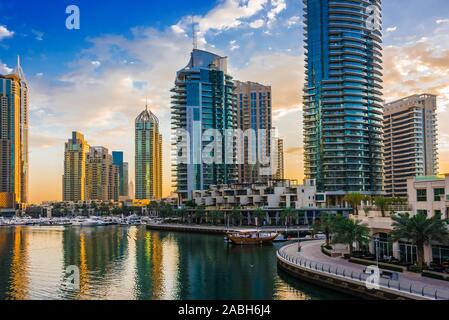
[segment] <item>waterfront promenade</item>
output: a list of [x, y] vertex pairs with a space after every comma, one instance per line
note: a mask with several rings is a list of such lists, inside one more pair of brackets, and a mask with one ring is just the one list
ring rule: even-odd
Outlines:
[[[290, 271], [294, 271], [294, 267], [311, 272], [314, 282], [326, 281], [332, 275], [332, 282], [337, 280], [335, 284], [337, 287], [342, 282], [351, 291], [348, 284], [355, 288], [359, 285], [356, 291], [362, 296], [370, 291], [362, 288], [368, 275], [364, 274], [365, 266], [352, 263], [342, 258], [333, 258], [326, 255], [321, 252], [321, 245], [325, 242], [321, 241], [313, 241], [301, 244], [301, 252], [298, 252], [298, 243], [287, 245], [280, 249], [278, 253], [278, 258], [283, 265], [289, 267]], [[408, 272], [399, 273], [399, 280], [395, 281], [382, 278], [380, 280], [380, 290], [390, 297], [394, 296], [407, 299], [442, 300], [449, 300], [449, 282], [423, 277], [419, 274]], [[326, 276], [320, 280], [319, 275]], [[373, 261], [373, 266], [377, 263]], [[311, 275], [304, 275], [308, 277]]]

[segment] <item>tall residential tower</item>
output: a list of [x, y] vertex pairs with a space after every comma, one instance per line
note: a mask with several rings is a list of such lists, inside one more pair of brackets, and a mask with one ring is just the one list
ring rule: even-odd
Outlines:
[[436, 96], [428, 94], [415, 95], [390, 103], [385, 106], [385, 117], [384, 122], [385, 138], [385, 190], [388, 196], [395, 197], [407, 197], [407, 179], [411, 177], [422, 176], [429, 176], [438, 174], [438, 150], [436, 113], [437, 107]]
[[72, 132], [72, 138], [65, 143], [64, 164], [63, 187], [63, 201], [86, 201], [86, 162], [90, 147], [84, 137], [84, 135], [78, 132]]
[[305, 29], [306, 75], [304, 93], [304, 127], [305, 173], [306, 179], [316, 179], [318, 192], [324, 193], [333, 201], [341, 202], [343, 195], [354, 192], [370, 195], [381, 194], [383, 190], [383, 124], [382, 65], [381, 0], [305, 0]]
[[18, 205], [26, 205], [28, 201], [28, 86], [22, 69], [20, 63], [20, 59], [18, 59], [17, 67], [11, 75], [0, 75], [0, 207], [10, 208], [14, 208]]
[[[176, 157], [174, 165], [174, 184], [178, 195], [182, 200], [191, 199], [193, 190], [205, 190], [211, 185], [235, 183], [237, 179], [237, 173], [235, 163], [236, 150], [233, 144], [227, 145], [231, 140], [225, 139], [226, 129], [236, 129], [236, 109], [234, 91], [235, 87], [231, 77], [227, 72], [227, 58], [219, 56], [210, 52], [194, 49], [191, 54], [191, 59], [186, 67], [178, 71], [172, 97], [171, 113], [172, 117], [172, 128], [174, 135], [174, 153]], [[209, 149], [211, 144], [215, 144], [216, 148]]]
[[272, 178], [272, 175], [267, 175], [261, 174], [261, 167], [270, 165], [266, 163], [261, 164], [260, 159], [270, 159], [271, 151], [272, 108], [272, 104], [271, 87], [252, 82], [245, 82], [235, 81], [236, 88], [235, 92], [237, 103], [237, 127], [244, 132], [251, 130], [256, 134], [253, 135], [247, 134], [245, 139], [242, 143], [240, 150], [236, 150], [242, 154], [243, 163], [238, 163], [238, 177], [239, 183], [250, 183], [263, 182]]
[[135, 119], [135, 199], [142, 200], [160, 200], [162, 197], [162, 137], [159, 130], [159, 119], [147, 108]]

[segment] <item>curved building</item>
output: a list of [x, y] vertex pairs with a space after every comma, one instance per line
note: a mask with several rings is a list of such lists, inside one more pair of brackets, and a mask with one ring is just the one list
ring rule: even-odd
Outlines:
[[370, 195], [379, 194], [383, 192], [383, 113], [382, 82], [382, 57], [381, 0], [304, 0], [305, 8], [305, 27], [306, 77], [304, 93], [304, 129], [305, 173], [306, 179], [316, 179], [318, 192], [324, 193], [337, 199], [352, 191]]
[[[227, 58], [202, 50], [194, 49], [191, 54], [191, 58], [189, 64], [177, 73], [175, 86], [172, 90], [172, 104], [171, 108], [174, 152], [175, 158], [173, 172], [174, 184], [178, 195], [182, 200], [191, 199], [194, 190], [203, 190], [208, 189], [210, 185], [237, 183], [236, 152], [235, 145], [228, 146], [226, 142], [233, 141], [226, 138], [225, 133], [237, 128], [237, 116], [236, 103], [234, 95], [235, 86], [232, 78], [227, 72]], [[208, 149], [212, 143], [217, 147], [212, 150]]]
[[147, 108], [135, 119], [135, 199], [142, 200], [160, 200], [162, 197], [162, 137], [159, 130], [159, 119]]

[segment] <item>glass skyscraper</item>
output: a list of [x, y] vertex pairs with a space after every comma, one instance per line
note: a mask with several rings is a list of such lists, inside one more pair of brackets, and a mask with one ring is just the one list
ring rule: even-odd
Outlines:
[[135, 199], [142, 200], [160, 200], [162, 197], [162, 137], [159, 130], [159, 121], [157, 117], [147, 108], [136, 118], [135, 123]]
[[127, 197], [129, 196], [128, 187], [128, 163], [124, 162], [124, 153], [120, 151], [113, 151], [112, 154], [113, 160], [113, 164], [117, 166], [119, 171], [119, 196], [122, 197]]
[[[236, 153], [235, 146], [227, 146], [224, 137], [226, 129], [236, 129], [236, 106], [234, 94], [235, 87], [232, 78], [227, 72], [227, 58], [202, 50], [194, 49], [191, 54], [191, 59], [187, 66], [177, 73], [175, 86], [172, 90], [172, 104], [171, 108], [172, 122], [172, 129], [175, 135], [173, 143], [175, 147], [174, 182], [178, 196], [183, 199], [191, 199], [193, 190], [206, 190], [211, 185], [234, 183], [237, 181], [237, 172], [235, 162]], [[220, 141], [224, 142], [214, 150], [208, 151], [208, 144]], [[217, 136], [207, 136], [210, 129], [215, 130]], [[204, 154], [216, 160], [217, 161], [205, 161]]]
[[28, 86], [20, 64], [20, 60], [18, 59], [17, 67], [11, 75], [0, 75], [0, 207], [12, 209], [17, 205], [24, 205], [28, 203], [28, 115]]
[[305, 26], [306, 78], [304, 92], [304, 129], [305, 173], [306, 179], [316, 179], [317, 190], [330, 196], [342, 196], [353, 191], [370, 195], [383, 193], [383, 141], [382, 57], [381, 0], [304, 0], [305, 8]]

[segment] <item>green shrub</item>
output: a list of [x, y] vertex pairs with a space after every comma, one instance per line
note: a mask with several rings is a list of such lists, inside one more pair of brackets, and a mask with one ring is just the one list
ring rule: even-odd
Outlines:
[[[379, 266], [380, 268], [396, 272], [400, 272], [400, 273], [404, 272], [404, 269], [402, 267], [384, 263], [379, 263]], [[376, 264], [376, 261], [372, 261], [356, 258], [350, 258], [349, 261], [353, 263], [359, 264], [367, 266], [371, 265]]]
[[408, 271], [416, 273], [422, 273], [423, 269], [416, 265], [411, 265], [410, 267], [409, 265]]
[[423, 277], [426, 277], [439, 280], [448, 281], [449, 281], [449, 276], [446, 276], [442, 274], [434, 273], [436, 272], [423, 271], [422, 274]]

